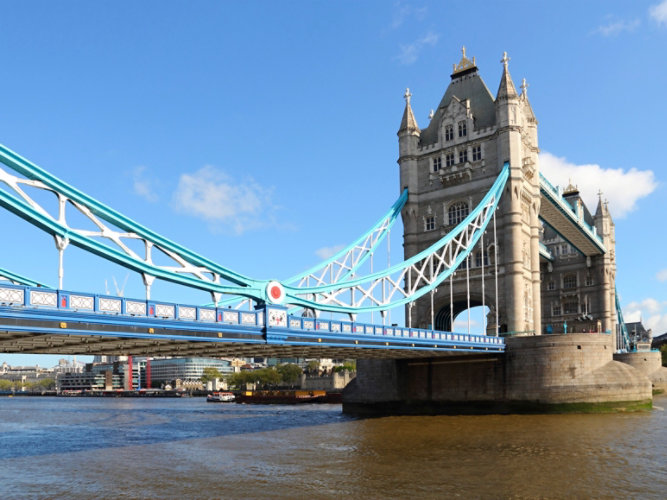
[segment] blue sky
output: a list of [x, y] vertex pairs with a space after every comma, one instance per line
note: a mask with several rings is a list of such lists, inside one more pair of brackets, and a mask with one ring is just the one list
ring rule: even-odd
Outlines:
[[[411, 88], [413, 109], [420, 125], [426, 126], [430, 109], [438, 105], [464, 44], [494, 95], [500, 79], [502, 53], [508, 51], [510, 71], [517, 86], [526, 77], [529, 97], [538, 119], [542, 169], [556, 185], [573, 179], [593, 206], [599, 188], [609, 200], [616, 221], [617, 283], [627, 318], [641, 318], [657, 334], [667, 332], [667, 269], [665, 225], [665, 130], [667, 74], [667, 1], [479, 2], [322, 2], [122, 2], [0, 2], [3, 28], [0, 32], [0, 142], [75, 186], [156, 231], [235, 270], [257, 278], [286, 278], [318, 262], [330, 249], [351, 241], [375, 221], [398, 196], [397, 131], [403, 110], [405, 87]], [[57, 285], [57, 254], [51, 238], [4, 211], [0, 216], [4, 236], [0, 265], [48, 284]], [[115, 293], [114, 278], [127, 296], [144, 296], [140, 278], [70, 247], [65, 256], [65, 289]], [[203, 296], [156, 283], [153, 296], [166, 300], [201, 303]], [[0, 356], [11, 364], [54, 364], [56, 357]], [[400, 253], [401, 241], [394, 233], [394, 255]]]

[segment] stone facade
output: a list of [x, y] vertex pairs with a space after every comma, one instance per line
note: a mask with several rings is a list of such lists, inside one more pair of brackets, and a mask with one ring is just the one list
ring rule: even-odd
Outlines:
[[[406, 259], [425, 249], [451, 231], [483, 198], [506, 163], [510, 164], [510, 175], [496, 215], [497, 248], [494, 248], [493, 230], [489, 228], [468, 262], [468, 270], [463, 266], [433, 294], [433, 308], [429, 295], [406, 307], [406, 321], [413, 326], [427, 328], [433, 323], [437, 330], [452, 330], [452, 318], [469, 307], [489, 305], [487, 333], [495, 333], [497, 316], [499, 332], [526, 332], [534, 334], [563, 331], [565, 322], [571, 323], [571, 331], [615, 331], [615, 299], [613, 283], [615, 278], [614, 227], [606, 205], [601, 203], [594, 217], [590, 216], [579, 195], [567, 198], [577, 210], [582, 209], [604, 239], [607, 254], [587, 258], [576, 252], [558, 253], [561, 247], [570, 245], [554, 231], [544, 228], [539, 218], [541, 204], [537, 130], [537, 122], [528, 98], [525, 79], [518, 94], [509, 72], [507, 55], [501, 61], [503, 68], [497, 94], [493, 96], [480, 76], [475, 61], [467, 58], [464, 51], [462, 59], [454, 68], [448, 88], [425, 129], [420, 130], [411, 108], [410, 93], [406, 92], [406, 105], [398, 134], [399, 144], [400, 188], [409, 190], [409, 198], [402, 214], [404, 226], [404, 253]], [[547, 244], [556, 256], [552, 262], [540, 257], [540, 241]], [[563, 279], [574, 274], [576, 282], [573, 288], [564, 288]], [[496, 315], [495, 273], [496, 258], [498, 269], [498, 310]], [[554, 283], [549, 290], [540, 283]]]
[[601, 235], [607, 251], [604, 255], [589, 257], [583, 255], [552, 228], [546, 227], [543, 232], [543, 242], [553, 257], [552, 261], [541, 260], [542, 294], [543, 333], [606, 332], [614, 333], [615, 347], [619, 344], [616, 333], [617, 317], [615, 303], [616, 299], [614, 286], [616, 273], [614, 224], [606, 204], [600, 199], [595, 214], [591, 215], [580, 196], [576, 187], [570, 184], [564, 191], [564, 197], [576, 210], [581, 212], [583, 220], [596, 229], [597, 234]]
[[[468, 307], [485, 304], [495, 308], [495, 293], [492, 289], [494, 259], [498, 259], [499, 283], [498, 308], [501, 331], [539, 331], [541, 318], [539, 259], [539, 240], [540, 224], [538, 218], [540, 201], [538, 167], [537, 123], [525, 91], [518, 95], [509, 73], [507, 56], [503, 58], [503, 72], [495, 99], [479, 75], [476, 64], [465, 57], [465, 53], [455, 68], [446, 92], [426, 129], [420, 131], [413, 117], [408, 94], [405, 112], [399, 133], [400, 187], [409, 189], [409, 199], [403, 211], [405, 257], [409, 258], [438, 240], [461, 221], [486, 194], [507, 161], [510, 166], [510, 174], [497, 214], [498, 249], [493, 247], [493, 235], [487, 230], [484, 241], [484, 255], [480, 247], [469, 263], [470, 297], [468, 301], [465, 272], [459, 271], [451, 282], [453, 294], [444, 285], [434, 294], [435, 328], [451, 331], [452, 318]], [[406, 316], [420, 327], [427, 327], [431, 316], [430, 296], [407, 308]], [[482, 294], [482, 274], [487, 286]], [[488, 329], [494, 332], [495, 326], [491, 323]], [[491, 316], [495, 323], [495, 312]]]

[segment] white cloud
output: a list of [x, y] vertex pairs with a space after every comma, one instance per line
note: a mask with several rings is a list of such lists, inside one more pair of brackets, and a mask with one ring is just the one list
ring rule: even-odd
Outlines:
[[663, 0], [661, 3], [654, 5], [650, 7], [649, 12], [650, 17], [656, 21], [658, 25], [663, 25], [667, 26], [667, 0]]
[[342, 245], [337, 245], [328, 247], [324, 247], [319, 249], [314, 252], [319, 258], [323, 260], [327, 260], [334, 255], [344, 248], [346, 246], [341, 244]]
[[428, 34], [409, 44], [405, 45], [401, 44], [399, 53], [396, 57], [401, 64], [408, 65], [416, 62], [422, 49], [428, 45], [432, 46], [436, 44], [440, 35], [430, 32]]
[[399, 27], [408, 19], [412, 17], [420, 21], [424, 19], [427, 11], [427, 7], [416, 7], [406, 3], [396, 2], [394, 6], [394, 13], [391, 27], [395, 29]]
[[174, 196], [174, 201], [176, 209], [182, 212], [202, 218], [210, 222], [223, 224], [231, 227], [238, 235], [247, 230], [264, 226], [273, 219], [271, 213], [274, 209], [272, 201], [272, 189], [263, 187], [250, 178], [237, 183], [226, 174], [212, 166], [205, 166], [193, 173], [181, 175]]
[[662, 269], [664, 270], [661, 270], [657, 273], [656, 278], [657, 280], [662, 282], [667, 281], [667, 269]]
[[598, 197], [597, 192], [601, 190], [605, 199], [609, 200], [609, 207], [613, 217], [622, 218], [635, 209], [638, 201], [652, 193], [658, 187], [652, 170], [639, 170], [632, 168], [628, 170], [608, 168], [604, 168], [596, 164], [586, 164], [578, 165], [568, 162], [564, 157], [559, 157], [543, 151], [540, 155], [540, 170], [552, 184], [564, 187], [571, 182], [577, 186], [586, 205], [593, 212], [597, 206]]
[[647, 298], [639, 302], [632, 302], [623, 308], [624, 322], [632, 322], [641, 321], [646, 329], [652, 329], [654, 337], [667, 332], [667, 301], [661, 301], [651, 298]]
[[133, 192], [150, 202], [155, 202], [159, 199], [155, 189], [155, 180], [146, 176], [146, 166], [138, 166], [132, 171], [133, 183]]
[[610, 21], [608, 24], [600, 26], [593, 31], [604, 36], [615, 36], [623, 32], [632, 32], [636, 30], [640, 25], [640, 19], [635, 19], [633, 20], [627, 20]]

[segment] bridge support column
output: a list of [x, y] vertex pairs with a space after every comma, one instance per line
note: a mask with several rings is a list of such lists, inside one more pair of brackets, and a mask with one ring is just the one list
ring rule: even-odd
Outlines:
[[446, 357], [404, 360], [358, 360], [357, 365], [357, 377], [346, 387], [343, 397], [343, 412], [364, 415], [408, 414], [433, 414], [554, 412], [616, 410], [634, 410], [640, 408], [650, 408], [652, 401], [651, 381], [640, 371], [627, 364], [613, 360], [612, 336], [603, 334], [570, 334], [517, 337], [507, 339], [506, 353], [487, 355], [462, 355]]

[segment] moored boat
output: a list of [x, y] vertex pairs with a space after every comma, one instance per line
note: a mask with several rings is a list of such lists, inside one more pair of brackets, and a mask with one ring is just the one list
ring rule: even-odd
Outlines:
[[237, 396], [236, 403], [265, 404], [288, 404], [317, 403], [326, 402], [327, 393], [323, 390], [262, 390], [258, 391], [244, 391]]
[[234, 394], [230, 392], [214, 392], [207, 395], [207, 402], [234, 402], [235, 398]]

